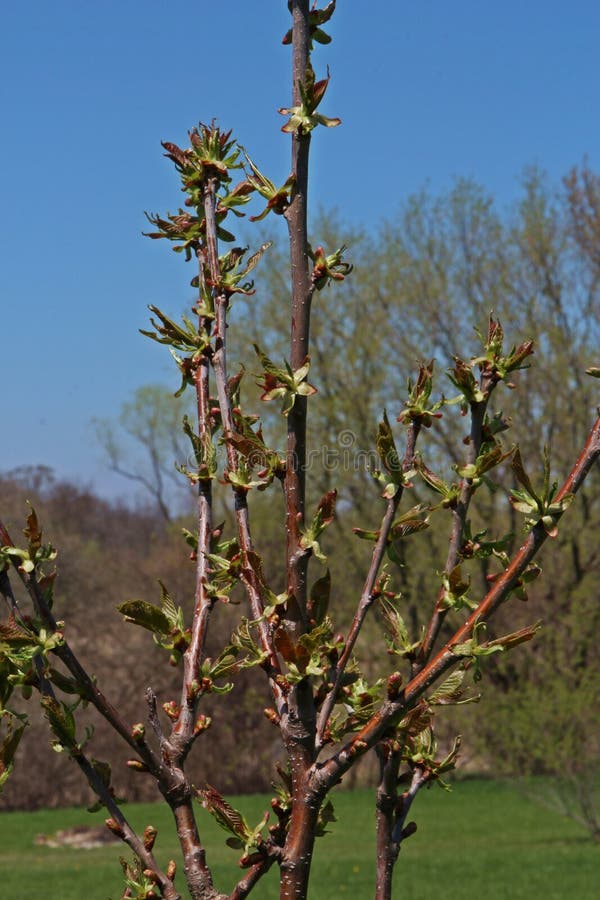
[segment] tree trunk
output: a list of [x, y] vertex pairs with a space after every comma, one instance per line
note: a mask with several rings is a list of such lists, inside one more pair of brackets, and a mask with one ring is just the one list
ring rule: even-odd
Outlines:
[[281, 865], [280, 900], [306, 900], [308, 892], [308, 885], [315, 839], [315, 833], [321, 801], [315, 794], [306, 791], [303, 796], [294, 801], [290, 824], [290, 828]]

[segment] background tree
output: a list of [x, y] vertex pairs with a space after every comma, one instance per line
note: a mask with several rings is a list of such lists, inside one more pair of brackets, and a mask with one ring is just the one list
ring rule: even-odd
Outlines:
[[[70, 755], [109, 812], [108, 827], [131, 847], [135, 860], [125, 864], [126, 896], [178, 898], [174, 860], [162, 867], [154, 853], [155, 829], [137, 835], [120, 808], [108, 764], [89, 754], [90, 733], [77, 717], [80, 705], [89, 704], [106, 720], [131, 752], [129, 767], [154, 781], [173, 813], [182, 852], [187, 888], [193, 898], [219, 898], [200, 836], [193, 800], [197, 798], [229, 833], [229, 846], [242, 851], [241, 864], [247, 871], [228, 897], [246, 897], [273, 864], [279, 867], [282, 899], [306, 898], [314, 843], [332, 818], [331, 791], [365, 754], [374, 753], [378, 761], [376, 899], [390, 898], [393, 870], [402, 841], [416, 830], [407, 817], [417, 792], [455, 766], [459, 742], [440, 752], [433, 730], [437, 707], [469, 701], [469, 677], [479, 680], [484, 659], [530, 640], [538, 629], [536, 622], [495, 637], [489, 621], [505, 602], [520, 597], [538, 572], [533, 560], [544, 543], [557, 534], [559, 522], [600, 454], [600, 419], [595, 422], [560, 487], [552, 482], [546, 460], [541, 486], [528, 474], [519, 450], [500, 441], [509, 424], [493, 404], [498, 390], [529, 362], [533, 342], [507, 343], [499, 319], [490, 315], [475, 356], [455, 356], [449, 374], [467, 436], [449, 474], [438, 472], [440, 448], [417, 450], [450, 403], [433, 394], [433, 364], [421, 361], [393, 427], [386, 412], [377, 425], [375, 479], [383, 512], [356, 532], [370, 546], [369, 563], [346, 635], [339, 634], [332, 618], [336, 596], [346, 594], [344, 581], [332, 587], [328, 570], [310, 571], [310, 561], [324, 562], [322, 534], [335, 518], [336, 493], [329, 489], [314, 507], [307, 489], [307, 411], [314, 389], [308, 354], [311, 304], [330, 283], [342, 281], [351, 271], [343, 252], [307, 243], [308, 160], [312, 130], [340, 124], [319, 111], [330, 79], [317, 80], [311, 62], [312, 45], [330, 40], [321, 27], [333, 16], [335, 1], [322, 10], [310, 9], [307, 0], [291, 0], [292, 28], [283, 41], [292, 45], [292, 105], [282, 110], [292, 142], [292, 175], [279, 189], [266, 178], [226, 131], [202, 124], [189, 133], [191, 147], [163, 144], [181, 179], [187, 207], [173, 214], [150, 216], [153, 238], [170, 240], [198, 267], [191, 282], [198, 292], [191, 315], [176, 323], [153, 306], [149, 336], [171, 348], [184, 387], [192, 388], [198, 420], [183, 419], [194, 462], [185, 472], [197, 491], [197, 528], [184, 534], [192, 552], [195, 579], [191, 625], [173, 595], [163, 586], [158, 604], [133, 598], [118, 607], [126, 620], [148, 630], [182, 673], [177, 699], [166, 698], [159, 709], [156, 689], [147, 689], [148, 723], [127, 721], [83, 665], [53, 612], [56, 551], [44, 541], [37, 513], [28, 514], [24, 546], [17, 546], [3, 524], [0, 584], [9, 612], [1, 630], [3, 718], [10, 724], [2, 748], [3, 777], [8, 776], [25, 724], [22, 712], [7, 705], [16, 687], [38, 692], [57, 749]], [[233, 241], [229, 214], [245, 204], [251, 193], [259, 193], [269, 210], [286, 218], [290, 249], [291, 293], [289, 362], [282, 363], [256, 346], [264, 401], [279, 400], [286, 432], [285, 455], [270, 444], [242, 398], [243, 373], [232, 373], [228, 361], [228, 315], [237, 295], [253, 290], [249, 277], [267, 248], [264, 244], [250, 257], [239, 246], [222, 253], [221, 242]], [[275, 821], [269, 828], [266, 818], [253, 828], [210, 784], [194, 785], [187, 764], [192, 749], [209, 727], [203, 698], [227, 692], [241, 670], [262, 675], [272, 699], [266, 717], [277, 727], [286, 764], [272, 805]], [[434, 515], [445, 521], [448, 540], [428, 607], [424, 630], [412, 634], [391, 568], [409, 560], [402, 547], [404, 540], [418, 541]], [[512, 549], [510, 536], [476, 532], [472, 507], [498, 466], [509, 461], [517, 486], [511, 494], [512, 509], [524, 516], [526, 536]], [[283, 491], [284, 515], [281, 526], [284, 590], [275, 594], [249, 517], [249, 494], [279, 485]], [[370, 610], [376, 605], [386, 621], [379, 677], [368, 678], [354, 652]], [[211, 656], [207, 632], [236, 586], [243, 587], [249, 617], [240, 616], [229, 643]], [[213, 494], [221, 481], [231, 493], [237, 533], [230, 537], [213, 515]], [[495, 560], [483, 589], [474, 580], [479, 558]], [[14, 591], [9, 573], [20, 579], [26, 598]], [[245, 165], [245, 179], [233, 185], [233, 173]], [[218, 464], [217, 441], [225, 449], [225, 467]], [[405, 445], [398, 451], [395, 433], [402, 431]]]
[[170, 522], [173, 509], [181, 505], [186, 485], [178, 475], [176, 465], [183, 466], [189, 454], [180, 425], [183, 416], [186, 410], [185, 400], [157, 385], [146, 385], [138, 388], [131, 400], [123, 404], [116, 424], [104, 419], [95, 419], [92, 423], [100, 446], [111, 470], [128, 480], [139, 484], [151, 498], [157, 509], [166, 522]]

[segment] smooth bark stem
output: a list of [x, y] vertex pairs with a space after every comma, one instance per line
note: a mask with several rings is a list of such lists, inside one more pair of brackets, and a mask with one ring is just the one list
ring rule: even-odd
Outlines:
[[385, 747], [377, 746], [377, 752], [379, 763], [379, 780], [376, 798], [376, 879], [375, 900], [391, 900], [393, 869], [397, 854], [393, 845], [392, 836], [395, 818], [395, 811], [397, 800], [397, 781], [400, 762], [400, 753], [392, 751]]
[[423, 770], [417, 767], [413, 772], [410, 787], [398, 798], [398, 775], [401, 758], [401, 750], [386, 752], [387, 748], [379, 746], [377, 750], [380, 766], [380, 772], [376, 803], [376, 843], [377, 851], [375, 900], [392, 900], [393, 871], [398, 858], [402, 841], [416, 830], [415, 822], [405, 828], [405, 822], [413, 802], [419, 790], [427, 781], [427, 777]]
[[193, 900], [206, 900], [210, 898], [215, 900], [224, 896], [214, 889], [211, 871], [206, 862], [206, 854], [201, 842], [193, 809], [191, 797], [187, 796], [179, 802], [170, 804], [176, 825], [176, 829], [183, 856], [186, 883]]
[[158, 865], [151, 851], [147, 849], [142, 841], [127, 820], [107, 786], [84, 754], [71, 754], [88, 781], [88, 782], [108, 811], [114, 823], [118, 826], [120, 838], [128, 845], [139, 858], [147, 869], [151, 870], [156, 878], [156, 882], [161, 891], [161, 896], [167, 900], [181, 900], [181, 896], [175, 888], [172, 882]]
[[[309, 771], [314, 759], [316, 719], [312, 687], [306, 680], [294, 686], [288, 695], [285, 709], [281, 719], [281, 729], [291, 767], [293, 804], [289, 828], [281, 864], [280, 900], [306, 900], [317, 819], [322, 797], [309, 788]], [[308, 554], [300, 544], [305, 515], [307, 438], [307, 399], [298, 395], [287, 419], [287, 452], [284, 484], [286, 543], [286, 576], [289, 598], [284, 623], [293, 642], [307, 630], [307, 584]], [[307, 214], [310, 135], [299, 129], [292, 135], [292, 170], [295, 180], [290, 204], [285, 214], [289, 233], [291, 276], [291, 304], [290, 363], [293, 371], [303, 365], [309, 351], [311, 299], [313, 291], [309, 271]], [[310, 49], [309, 0], [292, 0], [291, 9], [293, 19], [292, 38], [293, 60], [292, 66], [293, 106], [301, 105], [300, 84], [306, 77]]]
[[273, 856], [259, 862], [252, 866], [247, 873], [238, 883], [228, 897], [227, 900], [244, 900], [251, 893], [258, 882], [274, 863], [276, 858]]
[[[296, 396], [296, 401], [288, 416], [287, 429], [287, 463], [285, 479], [287, 588], [293, 599], [289, 605], [287, 619], [290, 630], [297, 636], [306, 629], [306, 588], [308, 556], [300, 546], [300, 530], [305, 514], [305, 493], [307, 398]], [[291, 307], [290, 364], [294, 370], [302, 365], [309, 351], [310, 318], [312, 290], [309, 272], [307, 212], [310, 135], [298, 131], [292, 135], [292, 171], [296, 179], [290, 205], [285, 214], [289, 232], [292, 291]], [[301, 101], [299, 85], [305, 78], [309, 55], [309, 0], [293, 0], [292, 8], [293, 24], [293, 63], [292, 67], [293, 105], [299, 105]]]
[[315, 832], [321, 803], [321, 799], [317, 794], [295, 791], [294, 800], [288, 835], [281, 864], [280, 900], [306, 900], [315, 838]]

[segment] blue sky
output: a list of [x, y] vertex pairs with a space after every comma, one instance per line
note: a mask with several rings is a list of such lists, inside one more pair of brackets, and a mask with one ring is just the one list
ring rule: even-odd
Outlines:
[[[88, 424], [93, 416], [112, 416], [139, 384], [173, 380], [165, 351], [137, 334], [147, 323], [146, 307], [150, 302], [176, 314], [188, 301], [190, 272], [164, 244], [143, 239], [144, 209], [163, 212], [179, 205], [178, 187], [160, 146], [161, 138], [186, 144], [188, 127], [215, 117], [234, 132], [266, 174], [281, 183], [289, 173], [289, 137], [283, 134], [277, 108], [289, 104], [290, 50], [280, 44], [289, 20], [286, 0], [235, 0], [176, 4], [161, 0], [34, 0], [4, 5], [0, 41], [2, 109], [0, 160], [2, 434], [0, 444], [0, 470], [39, 462], [109, 493], [117, 484], [104, 470]], [[538, 162], [557, 180], [586, 155], [592, 167], [600, 167], [599, 85], [600, 5], [596, 0], [502, 2], [419, 0], [408, 2], [340, 0], [330, 29], [334, 43], [316, 50], [314, 61], [318, 76], [330, 65], [332, 80], [322, 111], [343, 118], [343, 127], [315, 132], [312, 195], [315, 205], [336, 206], [348, 221], [373, 226], [393, 210], [402, 198], [428, 181], [435, 192], [449, 186], [455, 176], [473, 176], [503, 203], [511, 202], [523, 167]]]

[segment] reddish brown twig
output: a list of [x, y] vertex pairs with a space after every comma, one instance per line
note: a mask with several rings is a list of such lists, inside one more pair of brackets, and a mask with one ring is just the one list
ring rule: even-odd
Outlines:
[[[324, 702], [318, 718], [317, 733], [317, 750], [323, 746], [326, 729], [341, 686], [342, 678], [364, 623], [366, 616], [374, 601], [374, 589], [386, 549], [391, 528], [403, 494], [403, 486], [399, 486], [395, 496], [388, 501], [386, 511], [382, 520], [378, 537], [373, 550], [370, 564], [361, 595], [344, 647], [336, 667], [334, 683]], [[410, 470], [414, 461], [416, 444], [420, 428], [419, 423], [411, 422], [408, 427], [406, 447], [402, 467], [403, 472]]]
[[[393, 701], [385, 701], [365, 726], [323, 764], [314, 767], [313, 774], [316, 783], [328, 789], [349, 769], [357, 755], [373, 747], [391, 726], [395, 724], [448, 669], [460, 662], [452, 648], [470, 638], [477, 623], [486, 622], [506, 599], [549, 535], [542, 524], [533, 527], [505, 570], [498, 578], [476, 608], [434, 657], [408, 683], [397, 699]], [[556, 496], [557, 503], [567, 495], [577, 493], [600, 454], [600, 416], [592, 427], [583, 449]], [[556, 516], [557, 523], [564, 513], [559, 511]]]
[[[471, 501], [475, 491], [472, 479], [463, 478], [460, 487], [460, 494], [456, 506], [452, 511], [452, 526], [449, 541], [449, 547], [444, 572], [448, 575], [458, 562], [462, 537]], [[466, 463], [474, 463], [479, 453], [483, 438], [483, 426], [489, 401], [496, 382], [484, 374], [481, 379], [480, 388], [485, 399], [470, 404], [471, 423]], [[441, 588], [416, 659], [413, 666], [414, 675], [423, 668], [432, 651], [448, 611], [441, 606], [445, 589]]]

